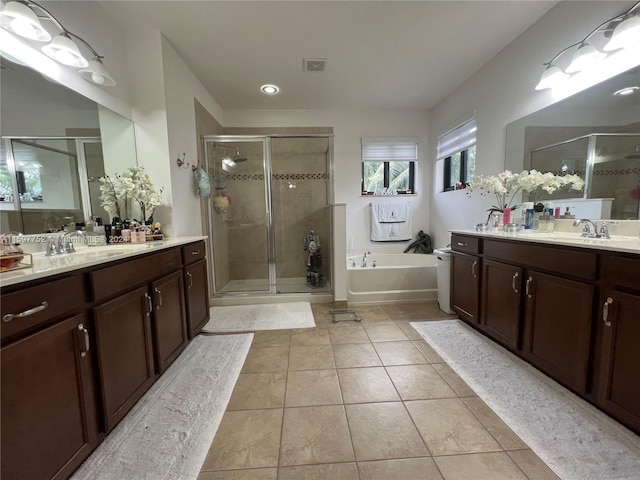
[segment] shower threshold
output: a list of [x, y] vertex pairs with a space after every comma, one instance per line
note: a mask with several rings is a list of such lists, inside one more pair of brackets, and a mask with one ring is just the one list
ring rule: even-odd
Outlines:
[[352, 309], [334, 309], [329, 311], [333, 323], [337, 323], [341, 321], [352, 321], [361, 322], [362, 318]]

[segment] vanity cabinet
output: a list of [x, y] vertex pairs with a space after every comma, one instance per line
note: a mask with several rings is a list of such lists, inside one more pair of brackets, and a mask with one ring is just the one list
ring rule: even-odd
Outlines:
[[158, 373], [163, 373], [169, 365], [173, 362], [186, 346], [189, 340], [187, 330], [184, 296], [183, 271], [177, 271], [152, 283], [151, 287], [153, 299], [153, 322], [155, 333], [155, 348]]
[[190, 339], [196, 336], [210, 319], [210, 312], [207, 273], [207, 264], [205, 258], [205, 242], [201, 241], [182, 248], [183, 263], [185, 264], [184, 273], [185, 297], [188, 331]]
[[452, 238], [451, 275], [457, 280], [451, 283], [450, 301], [451, 307], [462, 319], [471, 324], [477, 324], [480, 317], [479, 303], [481, 262], [480, 258], [477, 254], [479, 250], [479, 242], [476, 238], [453, 234]]
[[598, 401], [604, 410], [632, 427], [635, 431], [640, 431], [640, 337], [640, 259], [614, 255], [605, 259], [605, 272], [606, 284], [599, 313], [599, 324], [602, 330], [602, 350]]
[[80, 313], [65, 319], [51, 326], [7, 346], [1, 349], [1, 441], [2, 449], [1, 478], [9, 480], [56, 479], [67, 478], [91, 452], [97, 444], [98, 432], [93, 386], [93, 375], [90, 352], [94, 347], [89, 337], [90, 323], [85, 313]]

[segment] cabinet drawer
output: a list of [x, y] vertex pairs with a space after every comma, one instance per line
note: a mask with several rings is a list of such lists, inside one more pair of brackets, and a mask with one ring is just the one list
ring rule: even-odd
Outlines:
[[205, 258], [206, 253], [205, 248], [205, 243], [203, 240], [198, 242], [189, 244], [182, 247], [182, 259], [184, 264], [187, 265], [194, 263], [200, 260]]
[[180, 249], [175, 248], [160, 253], [147, 256], [91, 272], [90, 275], [94, 300], [100, 300], [154, 279], [155, 278], [181, 268], [181, 260]]
[[1, 338], [3, 339], [33, 328], [39, 325], [44, 324], [68, 312], [81, 309], [86, 299], [85, 291], [82, 280], [82, 274], [51, 281], [40, 285], [26, 288], [10, 293], [2, 295], [2, 317]]
[[640, 258], [620, 255], [611, 255], [605, 258], [604, 267], [605, 276], [608, 284], [640, 290]]
[[472, 237], [468, 236], [453, 234], [452, 237], [451, 246], [452, 250], [460, 252], [469, 253], [480, 253], [480, 239], [476, 237]]

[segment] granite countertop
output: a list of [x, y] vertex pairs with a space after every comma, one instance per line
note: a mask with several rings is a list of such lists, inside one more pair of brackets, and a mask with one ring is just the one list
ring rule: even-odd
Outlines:
[[186, 236], [165, 239], [161, 241], [155, 241], [136, 244], [137, 243], [119, 244], [91, 247], [83, 245], [75, 245], [77, 252], [53, 256], [45, 256], [43, 252], [33, 253], [33, 266], [0, 273], [0, 286], [4, 287], [56, 275], [58, 274], [137, 256], [199, 241], [208, 238], [205, 236]]
[[633, 236], [611, 235], [611, 239], [593, 238], [588, 238], [580, 237], [580, 233], [572, 232], [551, 232], [536, 230], [524, 230], [517, 232], [494, 231], [490, 230], [483, 232], [470, 229], [450, 230], [451, 233], [458, 234], [471, 235], [484, 238], [497, 239], [504, 239], [527, 242], [569, 246], [592, 249], [622, 252], [627, 253], [640, 254], [640, 236]]

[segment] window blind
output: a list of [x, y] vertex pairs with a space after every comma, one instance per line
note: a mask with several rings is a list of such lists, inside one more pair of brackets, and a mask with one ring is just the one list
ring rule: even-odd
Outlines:
[[362, 138], [362, 162], [407, 161], [418, 161], [418, 143], [416, 138]]
[[477, 128], [476, 121], [475, 117], [439, 137], [437, 141], [437, 158], [440, 159], [445, 158], [467, 149], [476, 144], [476, 132]]

